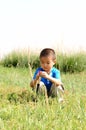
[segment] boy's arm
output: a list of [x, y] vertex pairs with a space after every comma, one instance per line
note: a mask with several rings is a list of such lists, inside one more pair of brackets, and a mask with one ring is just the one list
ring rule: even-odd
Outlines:
[[47, 79], [49, 80], [57, 86], [62, 85], [62, 83], [60, 79], [57, 79], [52, 77], [48, 75]]
[[35, 79], [32, 79], [31, 83], [30, 81], [30, 86], [33, 87], [35, 87], [39, 78], [39, 73], [37, 74]]
[[56, 78], [52, 77], [45, 72], [43, 71], [44, 72], [40, 72], [40, 76], [46, 78], [52, 82], [52, 83], [56, 84], [56, 86], [62, 85], [62, 84], [61, 80]]
[[30, 83], [30, 87], [35, 87], [35, 86], [37, 82], [36, 78], [35, 80], [34, 78]]

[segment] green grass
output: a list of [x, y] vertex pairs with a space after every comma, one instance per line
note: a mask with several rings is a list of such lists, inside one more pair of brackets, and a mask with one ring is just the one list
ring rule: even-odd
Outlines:
[[[39, 67], [40, 63], [38, 54], [32, 53], [26, 50], [27, 51], [13, 51], [1, 59], [0, 64], [1, 64], [5, 67], [19, 67], [28, 68], [28, 63], [30, 64], [33, 69]], [[81, 72], [85, 70], [86, 70], [86, 53], [82, 52], [83, 53], [77, 52], [79, 53], [69, 54], [71, 55], [63, 54], [58, 54], [56, 59], [56, 65], [55, 65], [58, 69], [59, 67], [61, 71], [66, 73], [68, 72], [72, 73], [77, 72]]]
[[86, 128], [86, 71], [79, 73], [69, 74], [68, 72], [67, 74], [61, 73], [62, 80], [64, 84], [65, 88], [65, 92], [64, 97], [65, 101], [63, 103], [59, 103], [57, 98], [49, 98], [48, 103], [47, 105], [45, 97], [39, 97], [37, 102], [35, 99], [37, 98], [35, 94], [32, 91], [29, 85], [31, 78], [28, 68], [12, 68], [14, 67], [8, 68], [0, 66], [0, 130], [85, 130]]

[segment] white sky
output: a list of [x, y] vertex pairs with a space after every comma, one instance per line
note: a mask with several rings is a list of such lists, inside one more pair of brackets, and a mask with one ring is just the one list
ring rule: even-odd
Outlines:
[[72, 48], [74, 50], [81, 49], [86, 51], [86, 0], [0, 0], [0, 55], [4, 54], [14, 49], [30, 47], [35, 49], [47, 47], [56, 47], [63, 50], [67, 49], [71, 50], [70, 49]]

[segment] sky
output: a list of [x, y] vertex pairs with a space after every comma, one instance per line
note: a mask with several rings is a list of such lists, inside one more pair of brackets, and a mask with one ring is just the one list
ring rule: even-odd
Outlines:
[[67, 50], [69, 51], [74, 50], [72, 51], [82, 50], [86, 51], [86, 0], [0, 0], [0, 55], [4, 55], [4, 54], [8, 53], [14, 49], [29, 48], [36, 50], [40, 48], [50, 47], [55, 48], [63, 52]]

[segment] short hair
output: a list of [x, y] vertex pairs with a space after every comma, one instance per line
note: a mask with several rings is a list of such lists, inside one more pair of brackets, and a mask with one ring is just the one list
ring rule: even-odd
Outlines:
[[43, 49], [40, 53], [40, 59], [41, 57], [52, 56], [52, 59], [55, 60], [56, 60], [56, 58], [55, 51], [53, 49], [49, 48], [47, 48]]

